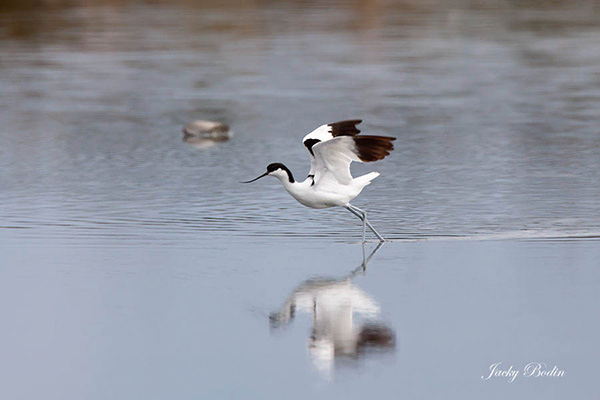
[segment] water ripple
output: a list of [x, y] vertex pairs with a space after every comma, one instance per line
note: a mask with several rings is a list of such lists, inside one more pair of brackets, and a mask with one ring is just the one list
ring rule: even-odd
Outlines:
[[[2, 21], [15, 28], [2, 31], [0, 118], [4, 122], [0, 134], [0, 229], [2, 237], [56, 238], [89, 242], [109, 238], [130, 241], [193, 241], [213, 235], [274, 238], [279, 236], [356, 241], [360, 236], [360, 222], [343, 210], [313, 211], [296, 204], [273, 179], [242, 186], [238, 182], [254, 177], [273, 161], [285, 162], [299, 178], [307, 174], [308, 160], [299, 138], [323, 122], [350, 117], [364, 118], [363, 132], [397, 136], [396, 151], [381, 164], [353, 166], [355, 176], [375, 169], [383, 174], [355, 201], [384, 235], [395, 240], [448, 240], [458, 238], [596, 238], [600, 221], [600, 136], [596, 133], [600, 122], [600, 85], [599, 25], [575, 5], [513, 20], [514, 13], [458, 8], [453, 14], [424, 4], [411, 11], [395, 7], [372, 15], [357, 26], [353, 21], [362, 12], [350, 6], [320, 7], [316, 13], [299, 4], [253, 10], [230, 19], [231, 9], [187, 13], [176, 6], [103, 8], [103, 14], [56, 11], [0, 14]], [[201, 150], [181, 142], [181, 126], [197, 118], [223, 120], [237, 132], [232, 141]], [[271, 16], [282, 13], [291, 19], [284, 26]], [[22, 25], [32, 29], [24, 36], [12, 35]], [[310, 30], [299, 16], [310, 11]], [[546, 21], [557, 30], [537, 28]]]

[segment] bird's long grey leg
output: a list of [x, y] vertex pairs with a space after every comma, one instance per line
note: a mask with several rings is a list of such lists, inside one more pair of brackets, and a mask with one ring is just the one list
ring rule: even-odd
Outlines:
[[362, 222], [363, 218], [362, 214], [359, 213], [351, 208], [347, 206], [345, 206], [345, 208], [356, 216], [360, 219], [361, 219]]
[[383, 242], [385, 240], [375, 229], [370, 223], [367, 218], [366, 213], [365, 211], [357, 207], [350, 204], [348, 204], [348, 207], [354, 211], [355, 211], [362, 214], [362, 219], [364, 224], [369, 227], [372, 232], [376, 235], [379, 240]]
[[348, 210], [356, 216], [363, 221], [363, 229], [362, 242], [364, 245], [366, 232], [365, 225], [365, 216], [361, 213], [357, 211], [352, 208], [350, 208], [355, 206], [349, 205], [345, 207]]
[[362, 233], [362, 242], [365, 243], [366, 239], [366, 226], [367, 220], [366, 215], [367, 214], [363, 213], [363, 217], [362, 222], [363, 220]]

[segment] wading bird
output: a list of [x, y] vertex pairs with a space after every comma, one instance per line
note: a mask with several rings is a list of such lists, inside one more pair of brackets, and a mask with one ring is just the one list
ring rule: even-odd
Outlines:
[[392, 141], [396, 139], [392, 137], [365, 135], [359, 135], [360, 131], [355, 127], [363, 120], [348, 120], [322, 125], [303, 138], [303, 143], [309, 153], [311, 160], [311, 167], [307, 178], [302, 182], [295, 181], [292, 173], [283, 163], [273, 163], [268, 165], [265, 173], [254, 179], [243, 183], [253, 182], [265, 176], [270, 175], [279, 179], [288, 193], [300, 203], [308, 207], [319, 209], [339, 206], [345, 208], [359, 218], [363, 224], [362, 241], [365, 242], [366, 226], [372, 231], [381, 242], [385, 240], [367, 220], [366, 212], [350, 203], [372, 180], [379, 176], [379, 172], [372, 172], [353, 179], [350, 170], [351, 161], [364, 162], [373, 162], [385, 158], [393, 148]]

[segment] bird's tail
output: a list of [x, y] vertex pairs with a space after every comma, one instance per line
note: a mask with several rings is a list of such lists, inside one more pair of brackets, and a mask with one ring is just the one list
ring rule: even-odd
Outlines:
[[362, 188], [363, 188], [369, 184], [374, 179], [380, 175], [380, 173], [378, 172], [372, 172], [361, 176], [354, 179], [355, 183]]

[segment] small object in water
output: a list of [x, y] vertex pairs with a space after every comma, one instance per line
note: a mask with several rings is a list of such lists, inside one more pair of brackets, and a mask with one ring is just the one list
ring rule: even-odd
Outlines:
[[219, 142], [231, 140], [232, 134], [228, 125], [220, 122], [204, 120], [196, 120], [186, 125], [183, 129], [183, 141], [191, 145], [203, 148], [210, 147]]

